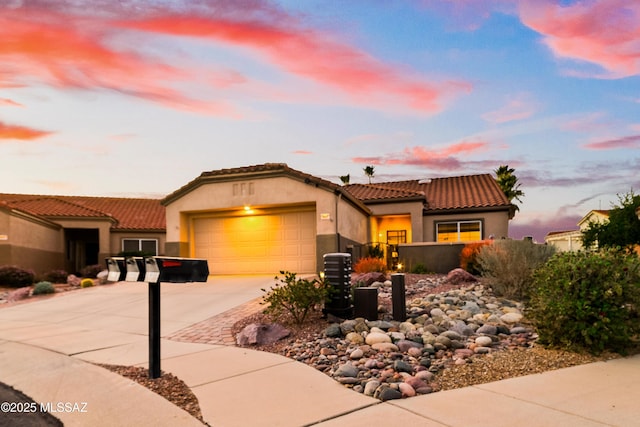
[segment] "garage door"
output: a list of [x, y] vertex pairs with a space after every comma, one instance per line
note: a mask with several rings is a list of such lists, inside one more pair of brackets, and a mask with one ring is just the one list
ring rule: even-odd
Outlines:
[[250, 215], [239, 217], [208, 217], [193, 219], [195, 257], [208, 259], [210, 274], [277, 274], [282, 270], [298, 273], [313, 273], [316, 268], [316, 229], [315, 211], [290, 212], [261, 215]]

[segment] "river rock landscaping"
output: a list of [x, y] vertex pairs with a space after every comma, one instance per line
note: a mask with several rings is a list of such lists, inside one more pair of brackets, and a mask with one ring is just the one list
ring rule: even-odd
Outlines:
[[[292, 334], [288, 339], [256, 347], [262, 350], [275, 352], [309, 365], [355, 391], [384, 401], [408, 397], [590, 362], [603, 359], [592, 356], [544, 349], [536, 345], [537, 334], [525, 318], [525, 307], [519, 302], [496, 297], [491, 290], [474, 277], [456, 272], [448, 277], [443, 275], [431, 275], [418, 278], [414, 275], [406, 275], [406, 321], [394, 321], [390, 312], [391, 302], [391, 281], [384, 280], [364, 284], [378, 288], [379, 318], [372, 320], [360, 318], [345, 320], [329, 317], [309, 322], [302, 328], [292, 327]], [[237, 331], [250, 322], [267, 321], [259, 314], [236, 325]]]

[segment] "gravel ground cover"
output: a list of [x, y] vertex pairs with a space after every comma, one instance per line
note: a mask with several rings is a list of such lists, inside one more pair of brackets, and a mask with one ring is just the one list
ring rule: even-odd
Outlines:
[[[443, 352], [445, 362], [440, 363], [432, 383], [431, 392], [448, 390], [496, 381], [620, 357], [616, 354], [607, 354], [599, 356], [549, 349], [536, 345], [535, 335], [519, 341], [506, 343], [485, 354], [475, 354], [461, 362], [456, 363], [453, 357]], [[206, 424], [203, 420], [197, 398], [183, 381], [171, 374], [163, 372], [161, 378], [151, 380], [146, 368], [112, 365], [99, 365], [105, 368], [135, 381], [162, 396]], [[319, 357], [323, 347], [312, 344], [327, 339], [325, 332], [330, 322], [316, 312], [302, 325], [295, 325], [288, 321], [280, 322], [292, 332], [288, 337], [273, 344], [249, 347], [257, 350], [270, 352], [294, 358], [298, 355], [298, 349], [305, 346], [317, 349], [318, 354], [313, 354], [300, 361], [304, 363]], [[444, 276], [406, 274], [406, 285], [407, 307], [411, 308], [411, 301], [436, 294], [441, 294], [456, 290], [469, 284], [457, 285], [443, 282]], [[270, 323], [274, 321], [262, 313], [258, 313], [239, 320], [233, 327], [234, 336], [250, 323]], [[385, 311], [389, 312], [391, 305], [390, 296], [386, 289], [381, 289], [379, 300], [383, 318]], [[335, 369], [328, 369], [326, 373], [330, 375], [335, 374]], [[420, 281], [431, 283], [429, 286], [419, 285]], [[344, 385], [353, 389], [353, 383]], [[343, 363], [345, 355], [341, 355], [343, 359], [337, 361]]]
[[[467, 344], [464, 349], [438, 347], [427, 363], [421, 363], [420, 351], [412, 356], [405, 351], [395, 349], [383, 351], [373, 351], [367, 343], [354, 344], [344, 337], [329, 338], [326, 333], [331, 322], [317, 314], [300, 326], [285, 321], [281, 323], [292, 332], [288, 337], [272, 344], [246, 346], [255, 349], [279, 354], [310, 365], [358, 392], [374, 395], [372, 391], [366, 392], [366, 383], [372, 381], [388, 385], [397, 391], [392, 398], [404, 397], [464, 387], [619, 357], [616, 353], [597, 356], [544, 348], [536, 343], [537, 336], [525, 319], [511, 326], [517, 326], [522, 333], [500, 334], [497, 343], [494, 335], [490, 350], [474, 352], [475, 344]], [[444, 275], [421, 275], [405, 274], [407, 309], [416, 311], [424, 308], [419, 304], [425, 300], [439, 302], [459, 298], [465, 300], [468, 293], [474, 293], [502, 308], [491, 295], [490, 289], [483, 290], [481, 283], [473, 284], [466, 283], [458, 284], [447, 283]], [[233, 329], [236, 335], [246, 326], [253, 323], [270, 323], [274, 321], [261, 312], [236, 322]], [[391, 296], [387, 286], [379, 289], [380, 319], [390, 318]], [[417, 383], [421, 390], [404, 392], [405, 387], [399, 385], [413, 375], [425, 380]], [[343, 365], [352, 365], [356, 368], [350, 373], [344, 374]], [[393, 332], [383, 331], [392, 336]], [[354, 351], [359, 354], [354, 358]]]

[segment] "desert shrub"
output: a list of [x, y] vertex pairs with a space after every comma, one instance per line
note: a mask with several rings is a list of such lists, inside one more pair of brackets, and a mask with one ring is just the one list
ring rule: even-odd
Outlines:
[[460, 257], [460, 267], [470, 273], [475, 275], [480, 274], [480, 267], [477, 261], [477, 256], [480, 251], [483, 247], [492, 243], [492, 240], [485, 240], [485, 241], [466, 243], [461, 252]]
[[68, 274], [69, 273], [64, 270], [58, 269], [60, 270], [53, 270], [46, 273], [42, 276], [43, 281], [47, 281], [53, 283], [66, 283], [68, 275]]
[[640, 261], [637, 256], [622, 253], [618, 251], [609, 250], [598, 252], [567, 252], [558, 254], [551, 259], [534, 274], [534, 283], [528, 316], [536, 324], [541, 343], [556, 347], [567, 348], [574, 350], [586, 350], [595, 354], [608, 350], [623, 352], [632, 344], [632, 339], [640, 330], [640, 322], [637, 311], [640, 306]]
[[263, 311], [267, 314], [276, 319], [280, 318], [287, 314], [291, 316], [296, 324], [302, 324], [305, 320], [309, 312], [320, 308], [330, 295], [330, 288], [327, 281], [318, 279], [310, 280], [297, 278], [295, 273], [284, 271], [279, 272], [285, 278], [274, 277], [279, 281], [268, 290], [260, 289], [267, 294], [263, 296], [262, 304], [268, 304], [268, 307]]
[[383, 272], [386, 272], [387, 268], [386, 262], [383, 259], [375, 257], [366, 257], [358, 260], [353, 267], [353, 271], [357, 273]]
[[380, 244], [375, 244], [377, 245], [372, 245], [369, 249], [368, 253], [369, 257], [382, 259], [383, 257], [384, 259], [384, 250]]
[[93, 265], [86, 266], [80, 271], [80, 275], [83, 277], [90, 278], [97, 278], [97, 274], [103, 270], [105, 269], [101, 266], [102, 265], [97, 264]]
[[35, 274], [32, 270], [28, 270], [15, 266], [6, 266], [0, 266], [0, 284], [11, 287], [16, 287], [29, 286], [33, 284], [35, 280]]
[[429, 273], [429, 271], [426, 266], [422, 263], [418, 262], [412, 268], [410, 272], [414, 274], [425, 274]]
[[36, 283], [33, 290], [33, 295], [48, 294], [54, 293], [55, 289], [50, 281], [41, 281], [37, 283]]
[[551, 245], [538, 245], [526, 240], [499, 240], [490, 245], [486, 245], [481, 248], [476, 258], [482, 275], [497, 295], [522, 301], [527, 301], [532, 284], [534, 271], [548, 260], [555, 252], [555, 247]]
[[81, 280], [80, 285], [81, 288], [85, 288], [94, 286], [94, 282], [93, 279], [87, 278], [85, 278]]

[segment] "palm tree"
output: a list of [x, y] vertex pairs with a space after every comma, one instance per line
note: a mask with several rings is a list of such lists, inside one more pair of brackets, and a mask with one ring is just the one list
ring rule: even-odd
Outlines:
[[374, 166], [370, 166], [367, 166], [363, 169], [365, 174], [368, 178], [369, 179], [369, 183], [370, 185], [375, 172], [374, 171]]
[[[518, 179], [514, 173], [515, 169], [511, 168], [507, 165], [502, 165], [495, 170], [497, 183], [509, 201], [511, 203], [514, 199], [521, 203], [520, 197], [524, 196], [524, 192], [519, 189], [520, 185]], [[516, 211], [519, 211], [519, 207], [512, 203]]]
[[350, 181], [350, 174], [346, 174], [348, 175], [340, 176], [340, 180], [341, 180], [343, 185], [349, 185]]

